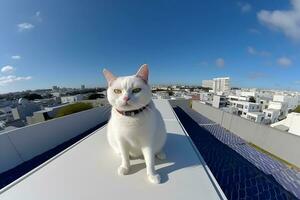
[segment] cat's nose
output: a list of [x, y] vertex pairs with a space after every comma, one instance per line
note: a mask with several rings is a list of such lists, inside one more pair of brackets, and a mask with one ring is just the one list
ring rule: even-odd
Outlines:
[[127, 96], [125, 96], [124, 95], [123, 100], [127, 102], [130, 98]]

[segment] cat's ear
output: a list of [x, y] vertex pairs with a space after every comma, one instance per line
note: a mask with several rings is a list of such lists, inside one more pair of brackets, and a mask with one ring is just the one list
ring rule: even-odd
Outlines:
[[147, 64], [143, 64], [140, 68], [136, 74], [136, 76], [142, 78], [147, 84], [148, 80], [149, 72], [148, 66]]
[[109, 86], [111, 85], [114, 80], [116, 80], [116, 78], [111, 72], [106, 69], [103, 69], [103, 74], [105, 77]]

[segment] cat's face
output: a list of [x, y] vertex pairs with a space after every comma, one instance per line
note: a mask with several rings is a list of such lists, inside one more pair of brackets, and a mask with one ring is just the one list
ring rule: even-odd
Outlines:
[[124, 111], [135, 110], [143, 107], [147, 105], [151, 100], [151, 96], [152, 96], [150, 87], [147, 82], [148, 80], [148, 69], [147, 65], [143, 65], [140, 69], [136, 75], [130, 76], [120, 77], [116, 77], [110, 72], [106, 70], [103, 71], [104, 75], [106, 78], [108, 83], [107, 96], [109, 102], [112, 106], [120, 111]]

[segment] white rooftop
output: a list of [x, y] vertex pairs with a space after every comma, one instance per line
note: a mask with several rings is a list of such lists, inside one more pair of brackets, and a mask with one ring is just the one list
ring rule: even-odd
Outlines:
[[161, 100], [154, 102], [161, 112], [165, 121], [168, 133], [168, 137], [165, 149], [167, 157], [167, 161], [157, 163], [156, 168], [162, 179], [162, 183], [158, 185], [153, 185], [147, 181], [145, 169], [145, 165], [143, 160], [135, 160], [130, 162], [132, 166], [130, 175], [122, 176], [117, 176], [117, 168], [120, 164], [120, 160], [113, 152], [109, 146], [106, 139], [106, 126], [99, 129], [53, 158], [9, 185], [0, 191], [0, 200], [13, 200], [17, 199], [28, 200], [57, 200], [61, 199], [65, 200], [102, 199], [188, 199], [202, 199], [209, 200], [226, 199], [210, 171], [204, 162], [200, 154], [196, 151], [190, 139], [182, 128], [180, 123], [177, 119], [168, 101]]

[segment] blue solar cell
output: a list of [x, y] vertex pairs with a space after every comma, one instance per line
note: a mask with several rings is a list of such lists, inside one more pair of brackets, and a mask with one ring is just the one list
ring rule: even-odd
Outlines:
[[265, 154], [262, 153], [258, 151], [252, 147], [246, 144], [244, 145], [234, 145], [230, 147], [233, 149], [245, 158], [267, 174], [271, 174], [276, 171], [283, 170], [287, 169], [287, 167], [281, 163], [275, 160], [274, 160]]
[[207, 130], [219, 140], [228, 145], [243, 144], [245, 143], [245, 141], [239, 137], [233, 134], [225, 129], [219, 125], [208, 125], [204, 126], [200, 126]]
[[[300, 173], [288, 168], [277, 160], [274, 160], [265, 154], [258, 151], [249, 145], [242, 139], [217, 124], [215, 124], [190, 108], [184, 106], [183, 110], [178, 107], [174, 109], [180, 120], [207, 164], [219, 183], [221, 187], [228, 199], [287, 199], [300, 199]], [[207, 125], [209, 121], [211, 125]]]

